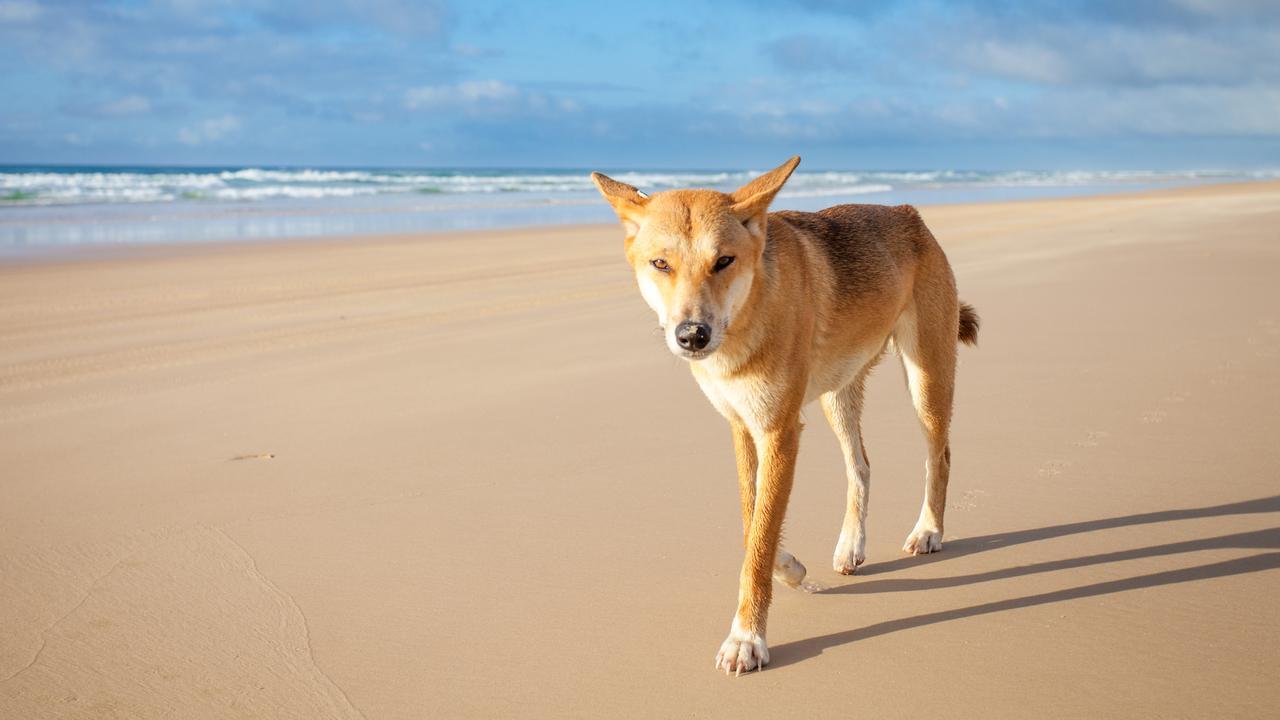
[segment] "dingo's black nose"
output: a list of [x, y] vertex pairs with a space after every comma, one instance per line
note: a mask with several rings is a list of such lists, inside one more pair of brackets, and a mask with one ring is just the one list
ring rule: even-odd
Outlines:
[[709, 344], [711, 337], [711, 329], [707, 324], [687, 321], [679, 324], [676, 329], [675, 336], [677, 342], [683, 349], [694, 351], [702, 350]]

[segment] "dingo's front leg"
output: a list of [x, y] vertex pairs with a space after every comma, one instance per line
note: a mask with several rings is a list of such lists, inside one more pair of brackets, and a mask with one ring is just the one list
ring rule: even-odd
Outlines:
[[[732, 428], [739, 480], [743, 527], [743, 548], [749, 547], [750, 532], [756, 499], [756, 487], [759, 464], [757, 448], [748, 428], [738, 420], [734, 419], [729, 422]], [[808, 570], [794, 555], [779, 547], [775, 555], [773, 575], [774, 579], [792, 588], [801, 588]]]
[[768, 609], [772, 594], [772, 578], [780, 533], [793, 480], [800, 430], [798, 418], [792, 417], [779, 429], [767, 432], [757, 439], [759, 463], [754, 505], [747, 534], [746, 554], [741, 572], [738, 607], [729, 634], [716, 657], [716, 667], [730, 674], [760, 669], [770, 661], [765, 638]]

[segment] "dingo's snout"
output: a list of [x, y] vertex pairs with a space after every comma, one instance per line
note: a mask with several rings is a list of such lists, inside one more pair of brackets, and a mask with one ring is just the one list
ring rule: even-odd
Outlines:
[[705, 350], [712, 340], [712, 331], [710, 326], [706, 323], [686, 321], [681, 323], [676, 327], [674, 336], [677, 344], [684, 350], [696, 353]]

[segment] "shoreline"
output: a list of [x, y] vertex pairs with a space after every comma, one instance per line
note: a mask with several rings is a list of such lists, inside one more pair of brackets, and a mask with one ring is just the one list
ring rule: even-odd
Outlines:
[[[359, 232], [273, 237], [232, 238], [211, 240], [187, 240], [33, 245], [21, 251], [0, 251], [0, 266], [124, 259], [141, 255], [167, 257], [215, 252], [221, 250], [242, 251], [257, 247], [323, 246], [346, 243], [399, 243], [437, 239], [450, 240], [481, 236], [492, 233], [518, 233], [530, 231], [565, 231], [589, 228], [615, 227], [616, 221], [551, 223], [458, 229], [432, 229], [417, 231], [370, 233]], [[1021, 204], [1085, 202], [1107, 198], [1123, 199], [1150, 196], [1174, 196], [1187, 193], [1199, 194], [1216, 189], [1224, 193], [1242, 189], [1273, 186], [1280, 187], [1280, 179], [1257, 179], [1241, 181], [1208, 182], [1153, 189], [1123, 190], [1091, 194], [990, 200], [974, 202], [945, 202], [916, 205], [922, 209], [980, 207], [1005, 204]], [[777, 204], [777, 210], [789, 210], [784, 199]], [[873, 198], [868, 197], [865, 204], [886, 204], [870, 202]]]

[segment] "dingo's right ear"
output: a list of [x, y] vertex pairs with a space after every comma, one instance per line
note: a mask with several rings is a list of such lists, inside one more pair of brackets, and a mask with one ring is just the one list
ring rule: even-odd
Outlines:
[[606, 200], [611, 204], [627, 232], [629, 236], [633, 236], [638, 230], [639, 225], [644, 216], [648, 198], [634, 187], [617, 181], [598, 172], [592, 172], [591, 178]]

